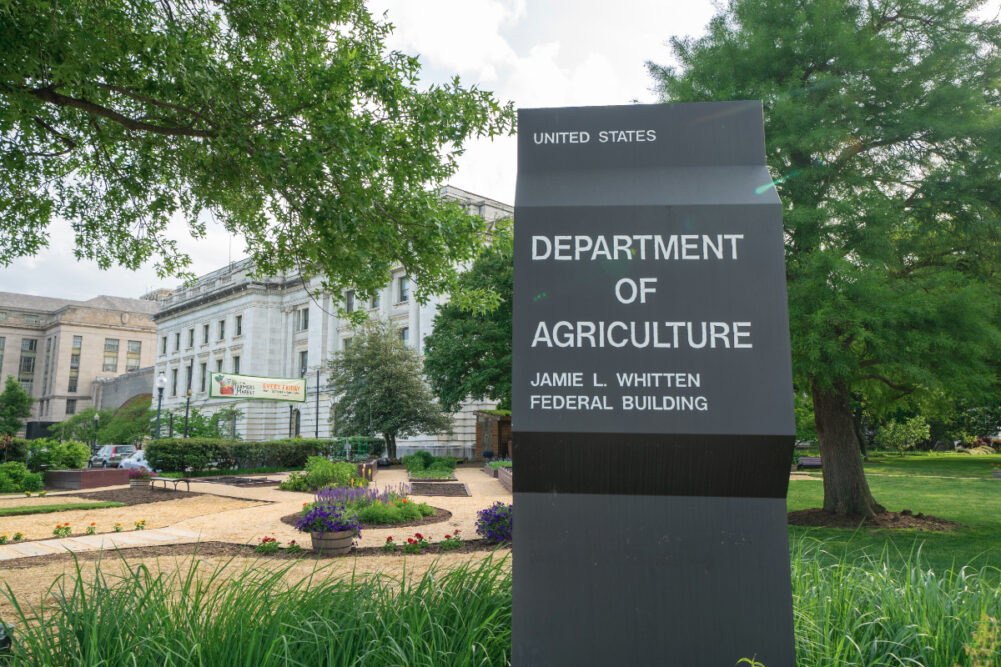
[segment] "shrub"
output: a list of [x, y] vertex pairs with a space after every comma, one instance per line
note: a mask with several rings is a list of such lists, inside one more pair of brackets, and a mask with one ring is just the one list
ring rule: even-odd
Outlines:
[[66, 441], [61, 443], [54, 439], [40, 438], [29, 442], [28, 446], [27, 465], [32, 472], [40, 472], [47, 469], [77, 469], [85, 467], [90, 456], [90, 449], [86, 444], [76, 441]]
[[504, 543], [512, 541], [513, 521], [513, 505], [498, 501], [490, 507], [479, 511], [476, 526], [476, 533], [491, 543]]
[[310, 491], [306, 474], [301, 472], [293, 472], [284, 480], [279, 485], [279, 489], [291, 491], [304, 492]]
[[27, 461], [28, 447], [28, 441], [23, 439], [4, 437], [0, 437], [0, 462], [5, 462], [18, 461], [23, 463]]
[[323, 457], [313, 456], [308, 459], [306, 465], [306, 478], [308, 485], [311, 489], [318, 489], [329, 486], [343, 487], [350, 486], [358, 473], [358, 469], [354, 464], [346, 462], [333, 462]]
[[39, 473], [30, 473], [24, 463], [14, 461], [0, 464], [0, 493], [31, 492], [41, 490], [43, 483], [43, 475]]
[[442, 474], [446, 472], [451, 473], [457, 465], [457, 459], [450, 456], [436, 457], [425, 451], [419, 451], [413, 454], [403, 457], [402, 462], [412, 477], [419, 477], [413, 473], [431, 471], [430, 475], [420, 475], [419, 478], [434, 479], [447, 479], [450, 475]]
[[512, 467], [512, 461], [508, 460], [497, 460], [495, 461], [491, 461], [487, 464], [493, 469], [496, 470], [499, 468], [504, 467], [508, 468]]

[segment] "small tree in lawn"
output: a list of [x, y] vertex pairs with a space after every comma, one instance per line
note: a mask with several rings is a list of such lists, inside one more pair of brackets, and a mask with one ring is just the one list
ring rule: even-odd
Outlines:
[[25, 419], [30, 416], [30, 410], [33, 400], [13, 376], [8, 376], [4, 389], [0, 396], [0, 435], [14, 436], [23, 427]]
[[890, 421], [880, 429], [875, 438], [876, 444], [885, 449], [894, 449], [902, 456], [905, 449], [911, 449], [919, 442], [926, 440], [930, 437], [930, 427], [925, 418], [919, 415], [902, 422]]
[[329, 364], [331, 386], [339, 396], [332, 409], [335, 434], [341, 436], [382, 434], [386, 442], [388, 457], [396, 458], [396, 438], [423, 433], [437, 433], [450, 428], [451, 420], [436, 403], [422, 376], [421, 360], [416, 351], [404, 343], [397, 329], [388, 322], [370, 321], [360, 328], [346, 349], [336, 354]]
[[459, 277], [457, 285], [449, 294], [449, 302], [440, 307], [434, 321], [433, 332], [425, 338], [425, 366], [431, 386], [444, 408], [454, 412], [468, 396], [476, 400], [489, 399], [500, 401], [499, 408], [510, 409], [511, 399], [513, 264], [513, 240], [509, 224], [497, 224], [491, 245], [485, 247], [470, 269]]

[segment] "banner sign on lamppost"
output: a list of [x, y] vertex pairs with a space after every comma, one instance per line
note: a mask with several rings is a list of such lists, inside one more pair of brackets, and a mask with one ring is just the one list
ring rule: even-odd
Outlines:
[[226, 398], [252, 400], [269, 400], [289, 402], [306, 402], [306, 378], [276, 378], [251, 376], [228, 373], [216, 372], [211, 375], [209, 398]]
[[721, 103], [522, 110], [519, 115], [518, 176], [515, 212], [513, 419], [515, 525], [513, 647], [515, 665], [616, 665], [627, 664], [732, 665], [745, 656], [772, 666], [794, 664], [791, 598], [785, 500], [795, 430], [780, 203], [765, 165], [762, 111], [760, 102]]

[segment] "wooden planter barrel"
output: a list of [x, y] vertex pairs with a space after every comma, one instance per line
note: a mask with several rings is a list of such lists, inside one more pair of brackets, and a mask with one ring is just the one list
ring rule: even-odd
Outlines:
[[320, 555], [343, 555], [347, 553], [351, 550], [356, 532], [354, 529], [330, 533], [325, 533], [315, 532], [311, 533], [313, 551]]
[[149, 488], [151, 484], [151, 479], [131, 479], [129, 482], [131, 488]]

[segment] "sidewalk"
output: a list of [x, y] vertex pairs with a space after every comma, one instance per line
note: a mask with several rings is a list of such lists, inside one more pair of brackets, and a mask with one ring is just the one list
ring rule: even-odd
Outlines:
[[49, 555], [58, 553], [109, 550], [119, 548], [165, 544], [189, 543], [199, 541], [200, 534], [175, 528], [162, 528], [140, 531], [131, 531], [127, 534], [119, 533], [74, 536], [69, 538], [62, 538], [0, 545], [0, 561], [24, 557]]

